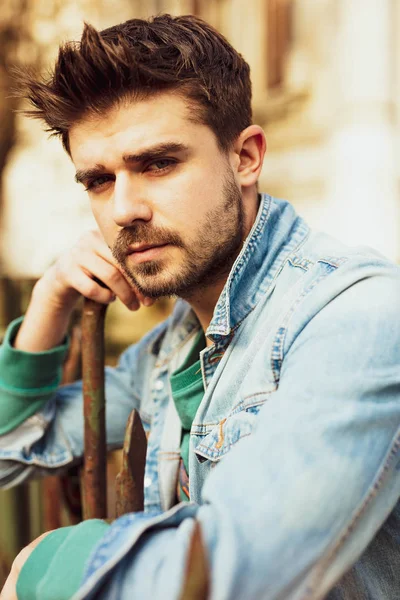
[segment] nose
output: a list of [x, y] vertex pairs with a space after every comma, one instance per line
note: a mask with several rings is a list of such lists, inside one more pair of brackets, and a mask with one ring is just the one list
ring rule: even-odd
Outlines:
[[114, 186], [113, 201], [113, 217], [116, 224], [121, 227], [127, 227], [132, 225], [134, 221], [138, 220], [149, 221], [152, 217], [152, 211], [149, 204], [145, 198], [144, 191], [138, 182], [133, 182], [131, 177], [128, 175], [122, 175], [116, 178]]

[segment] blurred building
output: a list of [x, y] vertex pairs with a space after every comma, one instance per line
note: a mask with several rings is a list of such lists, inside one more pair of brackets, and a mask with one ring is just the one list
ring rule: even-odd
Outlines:
[[[400, 44], [400, 2], [396, 0], [2, 0], [0, 22], [0, 277], [0, 329], [27, 304], [33, 278], [40, 276], [47, 266], [84, 231], [94, 225], [86, 195], [73, 181], [74, 169], [57, 140], [48, 140], [39, 123], [18, 116], [14, 119], [10, 110], [16, 107], [9, 94], [10, 82], [8, 67], [14, 60], [45, 68], [54, 61], [59, 41], [79, 39], [84, 20], [100, 29], [134, 17], [144, 18], [162, 12], [199, 15], [219, 29], [245, 57], [251, 66], [254, 92], [254, 120], [266, 130], [269, 149], [262, 174], [260, 188], [272, 194], [289, 199], [312, 226], [326, 231], [350, 244], [365, 244], [375, 247], [394, 260], [400, 260], [399, 178]], [[19, 518], [26, 491], [0, 494], [0, 550], [9, 562], [22, 545], [39, 533], [39, 519], [31, 508], [31, 526]], [[115, 326], [107, 328], [113, 354], [136, 339], [169, 312], [168, 302], [160, 302], [153, 308], [131, 313], [118, 302], [108, 309], [108, 317]], [[19, 278], [25, 279], [23, 292], [13, 294]]]
[[[254, 90], [254, 119], [266, 129], [269, 149], [261, 180], [261, 189], [290, 200], [313, 226], [331, 233], [348, 243], [372, 245], [395, 260], [400, 257], [398, 152], [400, 91], [399, 41], [400, 37], [400, 3], [392, 0], [212, 0], [93, 0], [28, 0], [23, 3], [29, 44], [25, 43], [25, 57], [35, 50], [40, 64], [46, 66], [53, 60], [60, 40], [79, 39], [84, 19], [100, 28], [134, 17], [144, 17], [161, 12], [197, 14], [216, 26], [246, 58], [251, 65]], [[38, 123], [18, 117], [16, 141], [6, 166], [1, 221], [1, 261], [3, 273], [13, 276], [38, 276], [62, 250], [70, 245], [82, 231], [94, 225], [85, 195], [73, 181], [73, 168], [57, 140], [48, 140]]]

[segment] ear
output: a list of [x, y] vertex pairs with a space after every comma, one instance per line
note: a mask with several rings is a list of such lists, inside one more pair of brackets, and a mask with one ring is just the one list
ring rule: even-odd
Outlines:
[[243, 187], [249, 187], [257, 183], [261, 171], [266, 150], [266, 139], [262, 128], [257, 125], [251, 125], [241, 132], [234, 144], [234, 151], [236, 160], [237, 178], [239, 184]]

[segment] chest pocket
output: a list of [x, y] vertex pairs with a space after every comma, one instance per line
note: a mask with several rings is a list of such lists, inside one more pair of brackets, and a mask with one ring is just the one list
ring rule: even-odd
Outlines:
[[231, 448], [244, 438], [251, 434], [258, 419], [258, 413], [270, 395], [270, 392], [256, 395], [245, 399], [235, 406], [226, 418], [224, 418], [212, 428], [210, 432], [201, 438], [195, 449], [195, 453], [200, 463], [208, 460], [216, 463], [229, 452]]

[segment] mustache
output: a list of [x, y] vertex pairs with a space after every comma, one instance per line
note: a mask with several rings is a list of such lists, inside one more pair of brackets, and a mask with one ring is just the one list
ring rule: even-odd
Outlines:
[[114, 244], [111, 250], [115, 258], [119, 259], [125, 256], [130, 246], [134, 244], [163, 245], [168, 244], [183, 248], [184, 246], [182, 239], [178, 234], [161, 227], [156, 228], [143, 223], [137, 223], [129, 227], [124, 228], [120, 231]]

